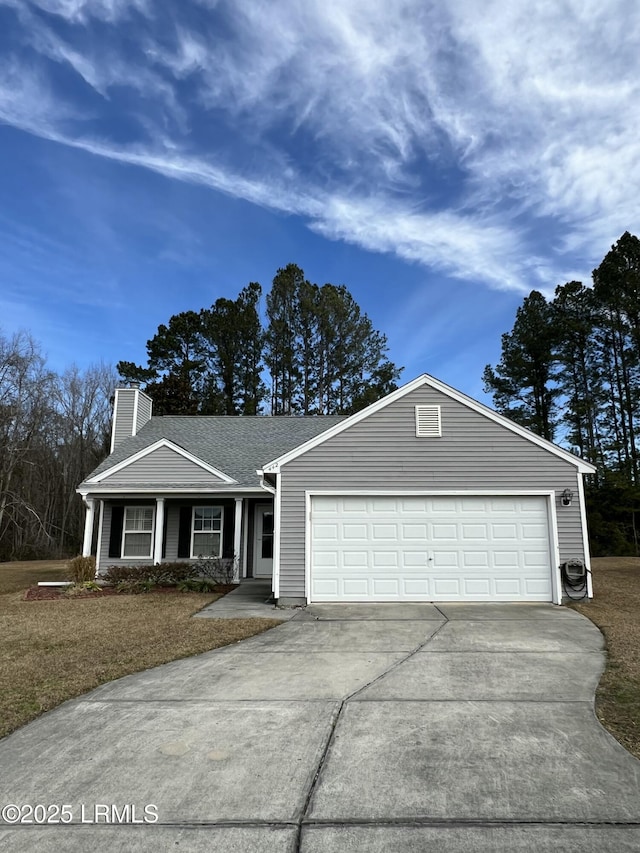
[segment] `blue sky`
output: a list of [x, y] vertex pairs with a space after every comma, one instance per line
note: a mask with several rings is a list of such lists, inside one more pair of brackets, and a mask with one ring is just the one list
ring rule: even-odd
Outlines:
[[429, 4], [421, 0], [49, 0], [0, 0], [0, 326], [6, 334], [26, 327], [41, 342], [52, 366], [145, 360], [145, 342], [172, 313], [209, 306], [218, 296], [234, 296], [251, 280], [267, 289], [278, 267], [294, 261], [315, 282], [345, 283], [378, 329], [388, 334], [391, 359], [403, 367], [406, 382], [424, 370], [482, 400], [483, 365], [499, 358], [501, 333], [510, 329], [522, 297], [535, 287], [551, 295], [556, 285], [575, 278], [585, 280], [624, 230], [639, 234], [640, 6], [636, 2], [460, 0]]

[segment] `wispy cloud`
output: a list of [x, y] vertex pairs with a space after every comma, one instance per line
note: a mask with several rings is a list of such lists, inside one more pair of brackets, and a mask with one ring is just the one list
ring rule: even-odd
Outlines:
[[[153, 170], [172, 179], [197, 183], [262, 206], [302, 216], [316, 232], [379, 252], [388, 252], [456, 277], [506, 289], [552, 288], [583, 254], [588, 265], [626, 228], [638, 228], [637, 194], [640, 178], [636, 129], [640, 121], [640, 64], [635, 35], [640, 25], [640, 7], [621, 0], [608, 3], [542, 0], [527, 5], [455, 0], [441, 8], [412, 0], [391, 4], [369, 0], [233, 1], [170, 8], [140, 0], [31, 0], [32, 25], [22, 36], [43, 60], [69, 67], [103, 99], [134, 114], [141, 136], [128, 142], [84, 127], [80, 105], [47, 81], [44, 66], [32, 66], [17, 52], [9, 60], [0, 83], [0, 120], [30, 133], [116, 161]], [[145, 22], [135, 46], [127, 45], [120, 26], [134, 15]], [[234, 148], [249, 144], [259, 157], [234, 159]], [[42, 11], [65, 21], [68, 29], [58, 29]], [[93, 21], [101, 23], [100, 39], [90, 34]], [[73, 42], [67, 26], [85, 35]], [[134, 111], [126, 91], [138, 93]], [[15, 0], [0, 0], [0, 5], [17, 7]]]
[[[130, 16], [133, 11], [145, 13], [149, 11], [150, 5], [149, 0], [28, 0], [31, 5], [49, 13], [59, 16], [72, 23], [84, 23], [91, 18], [95, 18], [113, 23]], [[21, 0], [9, 0], [9, 2], [21, 2]]]

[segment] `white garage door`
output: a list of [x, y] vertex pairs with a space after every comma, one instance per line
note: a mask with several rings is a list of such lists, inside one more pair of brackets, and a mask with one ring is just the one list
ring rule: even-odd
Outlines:
[[398, 497], [314, 496], [311, 505], [311, 601], [414, 601], [461, 600], [552, 601], [550, 546], [546, 497], [450, 496]]

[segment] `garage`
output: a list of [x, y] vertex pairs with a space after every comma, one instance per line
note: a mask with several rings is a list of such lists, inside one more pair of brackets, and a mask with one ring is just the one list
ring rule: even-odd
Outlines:
[[552, 601], [553, 596], [549, 501], [546, 495], [458, 495], [310, 495], [309, 588], [311, 601], [540, 601]]

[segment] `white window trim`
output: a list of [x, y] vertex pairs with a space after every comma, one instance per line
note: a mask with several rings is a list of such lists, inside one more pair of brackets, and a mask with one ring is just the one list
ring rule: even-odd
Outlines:
[[[138, 504], [133, 504], [129, 505], [125, 505], [123, 515], [121, 558], [126, 559], [141, 560], [152, 559], [155, 537], [155, 522], [156, 514], [154, 506], [146, 504], [142, 505]], [[135, 530], [126, 531], [126, 519], [127, 509], [136, 509], [139, 508], [152, 509], [152, 527], [150, 531], [143, 530], [133, 531]], [[126, 533], [134, 534], [139, 533], [150, 534], [150, 546], [148, 555], [128, 555], [125, 553], [126, 541]]]
[[205, 559], [218, 559], [222, 557], [223, 551], [224, 515], [224, 506], [216, 504], [208, 504], [202, 503], [192, 506], [191, 525], [190, 548], [190, 559], [198, 559], [200, 555], [194, 552], [194, 535], [196, 532], [201, 533], [216, 533], [219, 531], [195, 531], [194, 525], [195, 521], [195, 510], [199, 508], [211, 508], [220, 510], [220, 541], [219, 554], [203, 558]]

